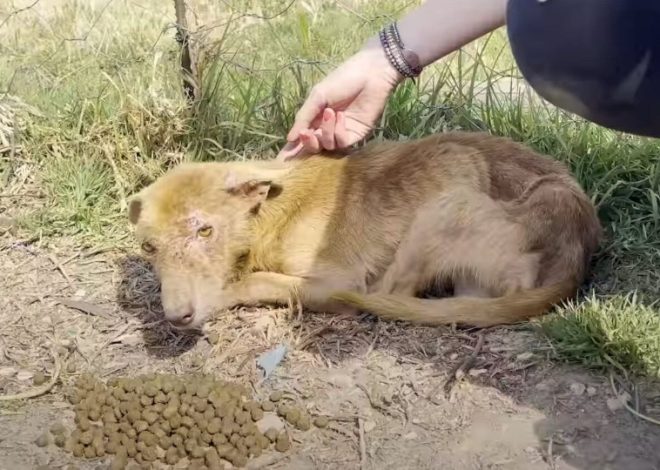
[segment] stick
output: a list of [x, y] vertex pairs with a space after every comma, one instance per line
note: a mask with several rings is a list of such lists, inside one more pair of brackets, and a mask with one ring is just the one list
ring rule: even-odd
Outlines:
[[450, 370], [450, 374], [443, 387], [446, 397], [449, 398], [454, 384], [464, 376], [474, 365], [478, 355], [483, 347], [485, 336], [481, 332], [478, 336], [477, 343], [471, 354], [462, 362]]
[[62, 367], [62, 363], [54, 348], [51, 351], [55, 364], [55, 368], [53, 374], [49, 383], [43, 385], [27, 391], [15, 394], [0, 396], [0, 401], [7, 401], [34, 398], [44, 394], [51, 390], [59, 378]]
[[190, 102], [194, 102], [198, 96], [194, 79], [193, 62], [190, 50], [190, 39], [186, 16], [186, 9], [184, 0], [174, 0], [176, 19], [176, 39], [181, 47], [181, 69], [183, 76], [183, 88], [186, 99]]
[[364, 426], [362, 418], [358, 417], [359, 442], [360, 452], [360, 466], [361, 470], [366, 470], [367, 468], [366, 440], [365, 435]]

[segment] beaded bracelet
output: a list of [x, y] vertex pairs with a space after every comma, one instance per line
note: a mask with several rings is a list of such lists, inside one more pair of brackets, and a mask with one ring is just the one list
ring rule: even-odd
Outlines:
[[412, 78], [419, 76], [423, 68], [420, 65], [418, 56], [412, 51], [406, 49], [400, 37], [396, 21], [380, 30], [379, 35], [380, 42], [389, 61], [398, 72], [405, 77]]

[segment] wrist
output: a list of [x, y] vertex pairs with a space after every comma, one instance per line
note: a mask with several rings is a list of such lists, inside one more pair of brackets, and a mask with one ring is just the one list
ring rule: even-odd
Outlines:
[[373, 67], [388, 81], [395, 87], [407, 78], [399, 72], [388, 58], [377, 34], [369, 38], [359, 52], [370, 57], [370, 61]]

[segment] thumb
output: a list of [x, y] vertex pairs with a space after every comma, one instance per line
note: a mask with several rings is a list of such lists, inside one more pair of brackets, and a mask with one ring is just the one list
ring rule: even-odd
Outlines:
[[296, 114], [293, 126], [287, 136], [289, 143], [298, 139], [301, 131], [312, 127], [312, 123], [326, 107], [327, 101], [323, 92], [319, 92], [317, 89], [313, 88], [305, 102]]

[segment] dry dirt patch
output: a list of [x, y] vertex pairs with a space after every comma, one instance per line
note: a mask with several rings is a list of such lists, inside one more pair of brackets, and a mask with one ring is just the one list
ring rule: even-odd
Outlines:
[[[40, 448], [33, 442], [46, 425], [71, 418], [72, 412], [62, 395], [65, 385], [87, 370], [103, 378], [159, 371], [176, 373], [202, 371], [251, 386], [257, 396], [265, 396], [274, 389], [294, 390], [298, 401], [314, 413], [331, 417], [330, 427], [294, 435], [293, 449], [286, 455], [263, 455], [260, 468], [466, 469], [481, 468], [524, 469], [655, 469], [660, 468], [660, 427], [650, 425], [613, 406], [611, 387], [607, 379], [578, 369], [554, 365], [546, 359], [549, 346], [527, 328], [503, 328], [480, 331], [420, 328], [378, 321], [367, 315], [361, 318], [303, 314], [296, 308], [239, 310], [218, 318], [204, 335], [181, 335], [169, 330], [161, 320], [157, 285], [148, 266], [129, 253], [90, 248], [83, 251], [63, 240], [50, 244], [23, 243], [6, 233], [1, 240], [0, 311], [0, 393], [7, 394], [33, 389], [33, 376], [41, 371], [48, 379], [54, 368], [53, 350], [63, 363], [62, 372], [50, 392], [22, 402], [0, 402], [0, 469], [65, 468], [70, 462], [81, 468], [105, 468], [102, 461], [76, 462], [54, 447]], [[283, 342], [291, 346], [285, 360], [267, 380], [261, 381], [255, 357]], [[447, 394], [444, 386], [449, 376], [459, 376]], [[640, 400], [643, 407], [653, 391], [640, 390]], [[460, 365], [472, 367], [463, 378]]]

